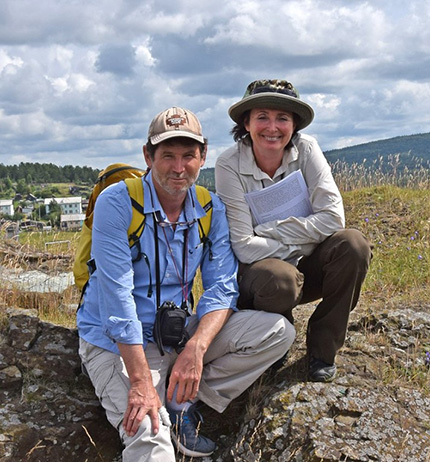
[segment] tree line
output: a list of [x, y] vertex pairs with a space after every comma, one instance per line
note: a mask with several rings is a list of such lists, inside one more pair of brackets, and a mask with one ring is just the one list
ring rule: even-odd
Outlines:
[[26, 184], [55, 183], [62, 183], [91, 184], [95, 182], [100, 170], [85, 166], [85, 167], [68, 165], [64, 166], [60, 166], [50, 163], [34, 163], [22, 162], [18, 165], [8, 165], [0, 164], [0, 180], [7, 180], [16, 183], [23, 180]]
[[[12, 191], [23, 195], [30, 192], [40, 197], [50, 197], [53, 195], [57, 195], [58, 191], [53, 190], [53, 186], [42, 189], [39, 186], [43, 184], [62, 183], [73, 183], [77, 185], [85, 185], [92, 186], [96, 181], [100, 170], [89, 167], [74, 166], [70, 165], [62, 166], [58, 166], [54, 164], [28, 163], [21, 162], [19, 165], [5, 165], [0, 162], [0, 196], [12, 198]], [[215, 190], [214, 177], [214, 168], [204, 168], [201, 171], [198, 183], [213, 191]]]

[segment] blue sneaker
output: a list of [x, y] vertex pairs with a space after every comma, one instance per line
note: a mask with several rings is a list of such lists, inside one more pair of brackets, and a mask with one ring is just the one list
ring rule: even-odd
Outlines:
[[187, 411], [177, 411], [168, 409], [169, 414], [172, 425], [171, 435], [174, 443], [178, 451], [189, 457], [202, 457], [211, 455], [216, 450], [216, 443], [204, 436], [199, 434], [200, 424], [203, 420], [202, 416], [196, 409], [196, 405], [194, 404], [189, 407]]

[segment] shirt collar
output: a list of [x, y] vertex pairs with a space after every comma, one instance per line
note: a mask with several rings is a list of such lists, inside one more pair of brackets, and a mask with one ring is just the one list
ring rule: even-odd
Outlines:
[[[159, 201], [154, 185], [151, 170], [144, 178], [143, 182], [144, 188], [144, 214], [146, 215], [151, 213], [160, 212], [162, 219], [168, 221], [165, 213]], [[180, 213], [179, 221], [190, 221], [194, 219], [199, 219], [206, 215], [206, 213], [198, 201], [195, 186], [194, 184], [188, 191], [186, 196], [184, 209]]]
[[[239, 159], [239, 173], [245, 175], [252, 175], [256, 181], [267, 179], [270, 177], [258, 167], [253, 153], [252, 146], [246, 144], [242, 141], [238, 141]], [[274, 179], [288, 171], [288, 165], [298, 159], [298, 150], [296, 146], [295, 141], [297, 134], [295, 134], [292, 139], [292, 146], [285, 149], [281, 166], [277, 170]]]

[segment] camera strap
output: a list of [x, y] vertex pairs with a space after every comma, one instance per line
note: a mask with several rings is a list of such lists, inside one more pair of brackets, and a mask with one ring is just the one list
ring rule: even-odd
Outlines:
[[[173, 263], [182, 291], [182, 301], [181, 308], [188, 307], [188, 237], [189, 230], [187, 227], [184, 232], [184, 239], [182, 259], [182, 276], [180, 275], [166, 232], [164, 228], [162, 228], [167, 247]], [[154, 230], [155, 252], [155, 261], [156, 283], [156, 296], [157, 310], [161, 307], [161, 288], [160, 265], [158, 223], [154, 216]]]
[[158, 224], [156, 220], [154, 214], [154, 227], [155, 261], [156, 283], [156, 301], [157, 307], [156, 305], [157, 310], [160, 308], [161, 304], [161, 296], [160, 267], [159, 253], [158, 232]]
[[185, 319], [189, 314], [187, 305], [188, 291], [188, 236], [189, 228], [185, 229], [184, 234], [182, 280], [179, 274], [178, 268], [164, 227], [162, 228], [168, 249], [171, 256], [182, 291], [183, 297], [181, 307], [177, 307], [173, 302], [165, 302], [161, 305], [161, 287], [160, 264], [158, 223], [154, 216], [155, 263], [156, 275], [156, 316], [153, 335], [161, 356], [165, 355], [163, 345], [170, 345], [178, 352], [183, 348], [189, 337], [187, 333], [184, 329], [185, 325]]

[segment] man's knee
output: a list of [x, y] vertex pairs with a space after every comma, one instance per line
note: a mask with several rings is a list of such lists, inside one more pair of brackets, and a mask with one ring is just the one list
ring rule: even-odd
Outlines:
[[[274, 349], [283, 354], [291, 347], [296, 335], [295, 329], [291, 322], [284, 316], [278, 313], [247, 310], [240, 312], [242, 317], [241, 324], [242, 326], [241, 347], [245, 348], [269, 350]], [[247, 324], [249, 327], [243, 329]]]
[[122, 453], [122, 458], [123, 462], [143, 462], [147, 461], [162, 462], [173, 462], [176, 460], [170, 434], [170, 422], [168, 419], [166, 410], [162, 409], [159, 414], [159, 422], [160, 424], [158, 433], [154, 435], [152, 429], [152, 424], [148, 414], [142, 421], [136, 433], [132, 436], [128, 436], [122, 426], [118, 428], [121, 439], [124, 445], [124, 449]]
[[[264, 316], [261, 320], [263, 330], [267, 336], [266, 345], [268, 357], [271, 354], [272, 360], [276, 360], [284, 356], [288, 352], [292, 345], [296, 336], [296, 331], [292, 323], [283, 315], [276, 313], [260, 313]], [[264, 335], [261, 336], [263, 342]], [[267, 326], [263, 327], [265, 322]]]
[[277, 331], [282, 343], [284, 344], [285, 352], [289, 350], [296, 336], [296, 331], [292, 323], [284, 316], [280, 316], [276, 323]]

